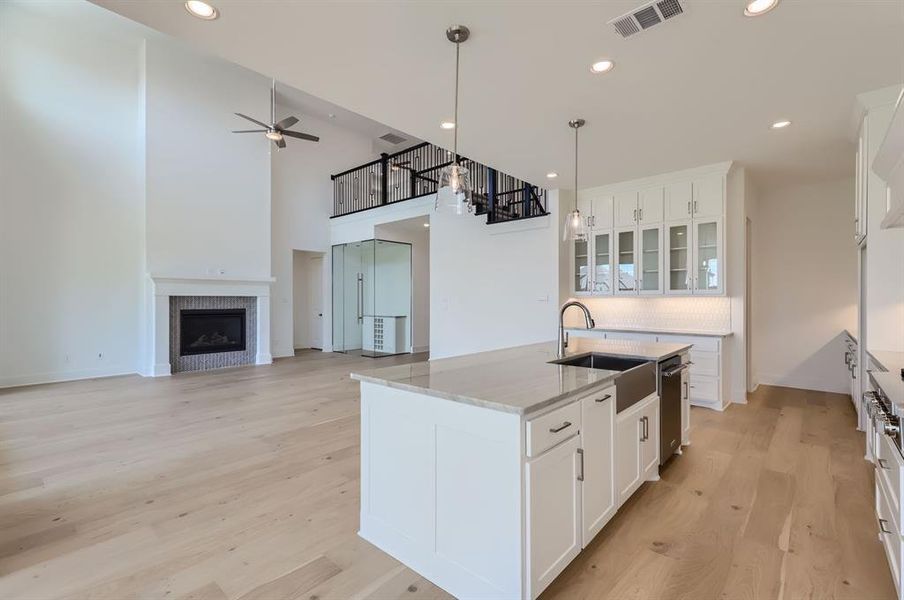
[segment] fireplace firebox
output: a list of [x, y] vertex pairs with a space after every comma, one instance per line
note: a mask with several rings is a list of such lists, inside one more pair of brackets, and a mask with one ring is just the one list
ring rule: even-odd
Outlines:
[[180, 314], [180, 352], [181, 356], [227, 352], [238, 352], [246, 350], [246, 309], [181, 309]]

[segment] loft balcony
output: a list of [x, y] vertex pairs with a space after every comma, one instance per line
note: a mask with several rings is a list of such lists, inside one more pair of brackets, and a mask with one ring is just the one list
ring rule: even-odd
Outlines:
[[[438, 146], [425, 142], [393, 154], [381, 154], [379, 159], [331, 176], [333, 183], [333, 218], [368, 210], [436, 193], [440, 169], [452, 163], [452, 153]], [[472, 160], [462, 157], [460, 162], [470, 170], [477, 215], [485, 216], [487, 225], [547, 215], [547, 190]]]

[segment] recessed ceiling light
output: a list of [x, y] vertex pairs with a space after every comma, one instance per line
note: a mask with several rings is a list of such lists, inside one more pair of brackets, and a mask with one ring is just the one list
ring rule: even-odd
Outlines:
[[218, 10], [210, 4], [201, 0], [187, 0], [184, 5], [187, 11], [194, 16], [204, 20], [215, 20], [219, 15]]
[[752, 0], [747, 3], [744, 13], [747, 16], [759, 16], [768, 12], [777, 6], [779, 0]]
[[430, 226], [430, 224], [429, 223], [425, 223], [422, 225], [426, 228], [429, 228]]
[[593, 73], [602, 73], [610, 71], [614, 68], [614, 62], [609, 59], [603, 59], [593, 63], [590, 68]]
[[445, 121], [440, 124], [441, 128], [446, 130], [450, 130], [455, 128], [455, 123], [450, 121]]
[[791, 121], [787, 120], [781, 120], [774, 122], [771, 126], [771, 128], [776, 129], [780, 129], [788, 127], [791, 123]]
[[558, 177], [558, 173], [556, 172], [550, 172], [546, 174], [546, 177], [550, 179], [554, 179], [554, 178]]

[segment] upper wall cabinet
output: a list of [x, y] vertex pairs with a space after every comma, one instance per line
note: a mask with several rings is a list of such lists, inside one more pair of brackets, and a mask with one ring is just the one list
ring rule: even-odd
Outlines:
[[577, 295], [719, 295], [725, 293], [725, 243], [723, 229], [726, 210], [727, 166], [724, 170], [704, 169], [676, 174], [674, 181], [668, 181], [668, 175], [647, 182], [639, 181], [635, 189], [626, 184], [583, 191], [578, 205], [585, 217], [589, 238], [572, 244], [573, 293]]

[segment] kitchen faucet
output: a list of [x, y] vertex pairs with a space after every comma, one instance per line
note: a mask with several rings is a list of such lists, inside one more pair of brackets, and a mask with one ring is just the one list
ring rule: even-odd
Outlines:
[[587, 329], [593, 329], [595, 324], [588, 308], [580, 302], [576, 301], [569, 301], [564, 304], [560, 310], [560, 314], [558, 332], [557, 358], [562, 359], [565, 355], [565, 350], [568, 344], [568, 335], [564, 330], [564, 313], [570, 307], [574, 306], [579, 308], [583, 311], [585, 319], [585, 324]]

